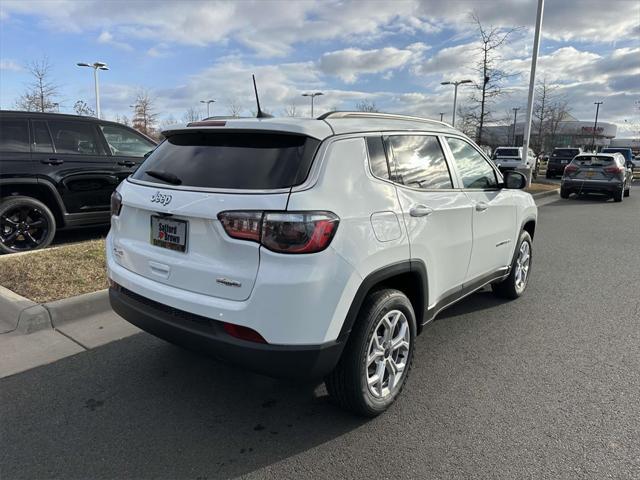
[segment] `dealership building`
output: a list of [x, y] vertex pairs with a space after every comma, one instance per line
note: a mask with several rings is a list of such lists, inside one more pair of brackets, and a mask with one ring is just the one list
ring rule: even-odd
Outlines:
[[[594, 121], [580, 121], [567, 114], [558, 124], [552, 133], [548, 127], [545, 133], [545, 145], [540, 148], [536, 121], [532, 121], [530, 144], [534, 150], [540, 149], [544, 151], [550, 151], [556, 147], [579, 147], [589, 150], [594, 143], [599, 148], [609, 146], [617, 131], [617, 126], [613, 124], [604, 122], [598, 122], [595, 132], [594, 140]], [[483, 128], [482, 143], [491, 147], [515, 145], [522, 145], [524, 134], [524, 122], [516, 122], [514, 131], [514, 125], [504, 126], [491, 126]]]

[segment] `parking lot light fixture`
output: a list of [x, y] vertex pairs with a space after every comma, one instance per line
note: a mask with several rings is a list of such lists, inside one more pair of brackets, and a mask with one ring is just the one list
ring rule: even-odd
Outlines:
[[314, 118], [314, 97], [324, 95], [323, 92], [314, 92], [312, 93], [303, 93], [302, 96], [305, 97], [310, 97], [311, 99], [311, 118]]
[[200, 103], [206, 104], [207, 106], [207, 118], [211, 117], [210, 116], [210, 105], [213, 103], [215, 103], [215, 100], [211, 99], [207, 100], [200, 100]]
[[86, 67], [93, 68], [94, 72], [94, 85], [95, 91], [96, 113], [97, 117], [101, 118], [100, 102], [99, 95], [99, 84], [97, 72], [99, 70], [107, 71], [109, 68], [106, 63], [97, 61], [91, 64], [84, 62], [78, 62], [76, 66], [82, 67]]
[[441, 82], [441, 85], [454, 85], [454, 100], [453, 105], [452, 122], [452, 126], [455, 127], [456, 106], [457, 102], [457, 93], [459, 85], [464, 84], [473, 83], [473, 81], [469, 79], [465, 79], [463, 80], [451, 81], [447, 81]]

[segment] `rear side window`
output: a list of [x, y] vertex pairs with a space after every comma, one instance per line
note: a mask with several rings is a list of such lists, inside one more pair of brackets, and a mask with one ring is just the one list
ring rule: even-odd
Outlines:
[[167, 173], [176, 177], [182, 186], [204, 188], [244, 189], [273, 189], [286, 188], [303, 183], [309, 172], [315, 152], [320, 142], [315, 139], [300, 135], [273, 133], [239, 132], [219, 133], [195, 132], [173, 134], [159, 145], [135, 173], [132, 178], [157, 183], [168, 183], [152, 175], [147, 175], [147, 171]]
[[69, 121], [55, 121], [48, 122], [57, 153], [68, 154], [100, 155], [104, 155], [94, 123], [88, 123]]
[[384, 179], [390, 179], [391, 175], [383, 143], [381, 137], [366, 137], [371, 170], [374, 176]]
[[385, 137], [395, 159], [397, 181], [407, 186], [423, 189], [452, 189], [452, 182], [446, 161], [438, 140], [436, 136], [408, 135]]
[[456, 166], [462, 180], [464, 188], [475, 189], [483, 189], [496, 188], [498, 184], [495, 172], [488, 162], [475, 148], [465, 141], [457, 138], [447, 137], [447, 141], [455, 160]]
[[5, 152], [30, 152], [28, 126], [27, 120], [13, 119], [0, 119], [0, 151]]
[[102, 131], [109, 147], [111, 151], [112, 155], [116, 155], [136, 157], [142, 157], [147, 153], [155, 148], [155, 144], [147, 140], [141, 136], [123, 127], [115, 125], [99, 125]]

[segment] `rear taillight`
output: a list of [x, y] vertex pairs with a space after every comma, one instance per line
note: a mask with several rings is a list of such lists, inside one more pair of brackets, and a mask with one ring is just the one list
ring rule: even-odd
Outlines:
[[604, 168], [604, 172], [610, 174], [619, 174], [624, 172], [624, 169], [621, 167], [617, 165], [612, 165], [614, 166], [609, 166]]
[[336, 232], [339, 222], [339, 218], [331, 212], [265, 212], [243, 211], [228, 211], [219, 213], [218, 217], [227, 234], [233, 238], [256, 241], [260, 243], [267, 249], [280, 253], [313, 253], [321, 251], [327, 248]]
[[120, 194], [116, 191], [114, 191], [111, 196], [110, 203], [111, 216], [118, 216], [120, 213], [122, 205], [122, 198]]
[[578, 171], [579, 169], [576, 165], [572, 164], [569, 164], [565, 167], [564, 172], [566, 174], [573, 173]]

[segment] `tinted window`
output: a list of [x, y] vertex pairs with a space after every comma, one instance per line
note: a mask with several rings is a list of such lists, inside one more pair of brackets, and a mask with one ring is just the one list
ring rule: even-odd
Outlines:
[[464, 188], [479, 188], [481, 189], [498, 187], [495, 172], [484, 157], [473, 147], [465, 141], [460, 139], [448, 137], [447, 142], [453, 154], [457, 168], [462, 180]]
[[46, 122], [42, 121], [33, 121], [32, 124], [33, 128], [34, 140], [34, 152], [48, 153], [53, 152], [53, 147], [50, 134], [49, 133]]
[[494, 156], [497, 157], [518, 157], [520, 156], [519, 151], [517, 148], [498, 148], [500, 149], [496, 149]]
[[100, 144], [94, 123], [88, 123], [68, 121], [49, 121], [49, 126], [53, 139], [57, 153], [70, 154], [100, 155], [104, 154]]
[[142, 157], [147, 153], [155, 148], [155, 145], [134, 132], [123, 127], [111, 125], [99, 125], [102, 131], [112, 154], [117, 155], [137, 157]]
[[28, 128], [27, 120], [22, 120], [2, 119], [0, 122], [0, 151], [7, 152], [30, 152]]
[[172, 174], [180, 179], [182, 186], [239, 189], [267, 189], [284, 188], [300, 184], [306, 179], [319, 141], [311, 138], [299, 135], [262, 133], [218, 133], [190, 132], [173, 135], [159, 145], [136, 172], [132, 178], [159, 183], [166, 183], [161, 180], [145, 173], [149, 171], [158, 171]]
[[373, 175], [379, 178], [388, 179], [391, 177], [382, 139], [381, 137], [367, 137], [367, 143], [370, 165]]
[[577, 149], [555, 149], [552, 154], [552, 157], [574, 157], [574, 156], [579, 154], [581, 152]]
[[408, 136], [393, 136], [387, 137], [387, 141], [391, 148], [396, 166], [397, 181], [411, 187], [425, 189], [433, 189], [452, 188], [451, 179], [444, 155], [436, 136]]

